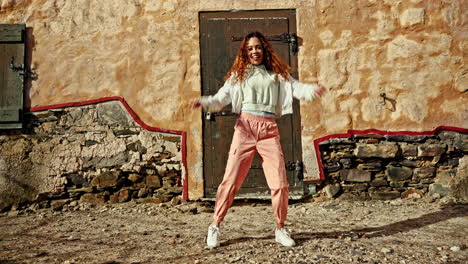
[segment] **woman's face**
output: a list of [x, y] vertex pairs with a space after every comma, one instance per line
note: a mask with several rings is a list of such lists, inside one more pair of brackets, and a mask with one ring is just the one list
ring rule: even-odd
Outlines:
[[262, 64], [263, 60], [263, 49], [262, 45], [260, 41], [257, 37], [253, 37], [248, 40], [247, 45], [247, 52], [249, 60], [250, 63], [254, 65], [258, 65]]

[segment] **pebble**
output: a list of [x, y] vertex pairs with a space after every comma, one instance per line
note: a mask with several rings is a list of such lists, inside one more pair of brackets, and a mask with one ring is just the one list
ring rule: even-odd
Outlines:
[[382, 248], [381, 251], [382, 253], [387, 254], [391, 253], [394, 251], [392, 249], [386, 248]]
[[461, 248], [457, 246], [453, 246], [449, 249], [453, 252], [458, 252], [462, 249]]

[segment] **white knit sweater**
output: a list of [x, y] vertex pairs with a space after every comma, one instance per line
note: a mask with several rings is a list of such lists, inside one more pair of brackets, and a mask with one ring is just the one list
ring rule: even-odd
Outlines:
[[[304, 84], [289, 76], [288, 80], [278, 75], [279, 83], [279, 99], [278, 97], [279, 110], [276, 116], [282, 116], [288, 114], [292, 114], [293, 110], [293, 97], [302, 100], [311, 100], [315, 98], [318, 85], [316, 84]], [[241, 113], [243, 97], [242, 94], [242, 84], [237, 81], [233, 74], [218, 91], [215, 95], [205, 96], [201, 97], [200, 101], [204, 109], [210, 112], [217, 112], [221, 111], [223, 107], [231, 103], [232, 105], [232, 112], [237, 113]], [[247, 75], [246, 79], [250, 77], [251, 72]]]

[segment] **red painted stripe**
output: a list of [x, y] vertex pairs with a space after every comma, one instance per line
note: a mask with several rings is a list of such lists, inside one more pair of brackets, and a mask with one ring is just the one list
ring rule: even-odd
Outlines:
[[186, 160], [187, 160], [186, 136], [186, 132], [184, 131], [165, 129], [150, 126], [143, 122], [127, 103], [124, 98], [116, 96], [114, 97], [107, 97], [89, 100], [83, 101], [72, 102], [52, 105], [32, 107], [28, 110], [31, 112], [35, 112], [68, 107], [74, 107], [87, 105], [94, 104], [111, 101], [120, 101], [121, 103], [132, 117], [134, 121], [138, 124], [143, 128], [150, 131], [166, 133], [182, 135], [181, 136], [182, 163], [184, 170], [184, 178], [182, 183], [183, 189], [182, 199], [188, 200], [188, 173]]
[[[116, 100], [120, 101], [122, 103], [134, 120], [137, 123], [142, 127], [150, 131], [168, 133], [181, 135], [182, 164], [185, 171], [185, 176], [182, 183], [183, 187], [183, 199], [188, 201], [188, 171], [186, 159], [187, 159], [186, 139], [187, 135], [185, 131], [172, 130], [153, 127], [146, 124], [141, 120], [122, 97], [107, 97], [103, 98], [95, 99], [84, 101], [72, 102], [45, 106], [33, 107], [29, 109], [30, 112], [34, 112], [67, 107], [81, 106]], [[464, 133], [468, 133], [468, 129], [449, 126], [440, 126], [431, 131], [424, 131], [420, 132], [412, 131], [385, 131], [376, 129], [354, 130], [350, 130], [346, 133], [328, 135], [314, 140], [314, 148], [316, 152], [317, 161], [320, 173], [320, 180], [324, 180], [325, 176], [321, 156], [319, 149], [319, 143], [332, 138], [339, 138], [350, 137], [353, 135], [360, 135], [374, 133], [382, 135], [433, 135], [442, 130], [446, 130]], [[304, 182], [315, 182], [318, 180], [312, 179], [305, 179]]]
[[[321, 161], [321, 154], [319, 150], [319, 143], [328, 140], [332, 138], [345, 138], [350, 137], [353, 135], [363, 135], [372, 133], [376, 134], [385, 135], [408, 135], [412, 136], [423, 135], [434, 135], [440, 131], [445, 130], [453, 131], [466, 134], [468, 133], [468, 129], [464, 128], [455, 127], [449, 126], [440, 126], [431, 131], [423, 131], [419, 132], [415, 131], [385, 131], [376, 129], [354, 130], [350, 130], [346, 133], [340, 134], [333, 134], [318, 138], [314, 140], [314, 148], [316, 152], [317, 162], [319, 167], [320, 175], [320, 180], [324, 180], [325, 176], [322, 162]], [[313, 179], [305, 179], [304, 182], [315, 182], [319, 180]]]

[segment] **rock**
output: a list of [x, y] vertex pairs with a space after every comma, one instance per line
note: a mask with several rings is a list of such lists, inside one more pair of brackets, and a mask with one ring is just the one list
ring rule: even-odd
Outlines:
[[403, 27], [417, 24], [424, 23], [424, 16], [425, 12], [423, 8], [410, 8], [403, 11], [400, 16], [400, 23]]
[[311, 183], [310, 184], [306, 184], [306, 190], [307, 194], [312, 195], [316, 194], [317, 192], [317, 184]]
[[380, 144], [376, 145], [372, 144], [357, 144], [357, 146], [355, 150], [354, 151], [354, 155], [355, 155], [360, 158], [368, 158], [372, 157], [387, 158], [394, 158], [396, 155], [398, 151], [398, 146], [395, 144]]
[[357, 169], [351, 169], [347, 170], [341, 170], [340, 172], [340, 176], [343, 181], [354, 182], [369, 182], [371, 179], [371, 173], [368, 171], [361, 170]]
[[393, 252], [393, 250], [389, 248], [383, 248], [382, 247], [381, 252], [385, 254], [389, 254]]
[[85, 160], [83, 164], [83, 168], [105, 168], [118, 167], [123, 165], [129, 161], [130, 157], [130, 156], [129, 152], [121, 152], [109, 158], [100, 156], [96, 156], [94, 157], [89, 160]]
[[114, 171], [107, 171], [109, 172], [104, 172], [95, 177], [91, 182], [93, 186], [100, 187], [112, 187], [116, 186], [118, 178], [119, 178], [120, 174], [120, 172]]
[[458, 150], [460, 150], [464, 152], [468, 152], [468, 140], [458, 140], [454, 142], [454, 148]]
[[361, 198], [358, 194], [349, 192], [344, 192], [346, 193], [341, 194], [339, 197], [340, 200], [351, 201], [357, 201], [361, 200]]
[[173, 195], [177, 195], [182, 193], [183, 189], [183, 187], [181, 186], [171, 186], [166, 188], [167, 189], [167, 193]]
[[412, 169], [407, 167], [401, 167], [387, 166], [385, 173], [386, 173], [387, 179], [389, 181], [401, 181], [409, 179], [412, 175]]
[[93, 192], [93, 188], [92, 188], [84, 187], [86, 188], [70, 189], [67, 191], [70, 193], [91, 193]]
[[434, 183], [429, 186], [429, 195], [433, 196], [435, 194], [439, 194], [441, 198], [442, 197], [447, 196], [449, 193], [449, 188], [446, 187], [441, 184], [435, 183]]
[[444, 166], [443, 168], [441, 165], [437, 171], [437, 176], [436, 174], [435, 182], [446, 186], [449, 186], [453, 179], [457, 174], [457, 170], [455, 169], [448, 168]]
[[415, 168], [419, 166], [419, 162], [411, 160], [406, 160], [406, 159], [400, 162], [399, 163], [403, 166], [408, 167]]
[[130, 157], [129, 153], [127, 152], [121, 152], [109, 158], [100, 158], [96, 163], [95, 167], [98, 168], [105, 168], [118, 167], [123, 165], [129, 161]]
[[173, 197], [171, 201], [171, 205], [176, 206], [174, 205], [178, 205], [180, 204], [182, 199], [181, 196], [177, 196]]
[[383, 186], [387, 186], [388, 184], [387, 180], [386, 180], [383, 178], [376, 178], [370, 182], [370, 185], [376, 187]]
[[106, 200], [104, 194], [100, 193], [86, 193], [82, 195], [80, 199], [80, 203], [98, 204], [102, 204], [105, 203]]
[[136, 152], [143, 154], [146, 154], [147, 152], [147, 148], [146, 148], [142, 145], [141, 141], [138, 140], [138, 141], [127, 144], [126, 148], [131, 151]]
[[409, 188], [409, 189], [401, 194], [401, 198], [404, 199], [414, 199], [412, 198], [419, 199], [423, 197], [423, 196], [422, 192], [413, 188]]
[[334, 172], [335, 172], [341, 169], [341, 164], [338, 162], [331, 162], [333, 163], [328, 163], [324, 165], [324, 168], [327, 173]]
[[353, 157], [353, 155], [349, 153], [340, 151], [333, 151], [330, 155], [330, 156], [332, 160], [336, 159], [347, 158]]
[[342, 182], [341, 187], [344, 192], [352, 192], [354, 190], [355, 184], [343, 183]]
[[433, 167], [422, 167], [418, 168], [415, 168], [413, 172], [413, 180], [417, 180], [422, 179], [434, 177], [435, 172], [435, 168]]
[[457, 204], [457, 199], [455, 197], [451, 196], [445, 196], [440, 199], [440, 203], [443, 205], [452, 205]]
[[63, 200], [55, 200], [51, 201], [51, 206], [52, 210], [57, 211], [59, 211], [63, 209], [64, 205], [68, 204], [70, 201], [67, 199]]
[[465, 200], [468, 201], [468, 155], [464, 155], [463, 157], [459, 159], [459, 165], [456, 171], [456, 175], [452, 178], [449, 186], [453, 195], [457, 197]]
[[369, 186], [368, 183], [361, 183], [359, 184], [354, 184], [354, 191], [362, 192], [367, 190]]
[[160, 188], [161, 186], [161, 182], [158, 176], [146, 176], [145, 183], [146, 186], [149, 187]]
[[76, 173], [71, 173], [73, 174], [67, 174], [66, 176], [68, 183], [72, 183], [74, 185], [78, 187], [91, 187], [90, 183], [86, 180], [83, 176]]
[[126, 189], [122, 190], [119, 190], [117, 198], [118, 196], [118, 203], [121, 203], [129, 201], [131, 196], [130, 190]]
[[373, 171], [376, 172], [381, 170], [382, 168], [382, 162], [378, 160], [377, 161], [365, 163], [362, 163], [357, 166], [357, 169], [369, 171]]
[[402, 144], [400, 144], [401, 152], [402, 156], [405, 157], [412, 157], [417, 156], [418, 150], [416, 145], [404, 143]]
[[140, 181], [144, 178], [138, 174], [133, 173], [128, 176], [128, 180], [134, 183], [142, 182]]
[[97, 116], [97, 120], [99, 124], [104, 125], [120, 125], [129, 126], [134, 124], [132, 117], [128, 113], [128, 111], [124, 108], [120, 102], [116, 101], [109, 101], [111, 102], [106, 102], [98, 104], [96, 108]]
[[320, 145], [335, 145], [335, 144], [339, 145], [344, 144], [348, 144], [350, 145], [354, 144], [354, 141], [350, 139], [346, 138], [331, 138], [331, 139], [321, 142]]
[[340, 159], [339, 162], [342, 164], [343, 168], [347, 169], [351, 168], [352, 164], [352, 163], [351, 159], [345, 158], [344, 159]]
[[450, 250], [453, 252], [460, 252], [461, 250], [462, 249], [458, 246], [454, 246], [450, 247]]
[[147, 203], [160, 204], [164, 203], [169, 202], [169, 198], [165, 197], [157, 197], [159, 198], [152, 197], [148, 197], [146, 198], [141, 198], [136, 200], [137, 203]]
[[407, 183], [404, 181], [399, 181], [395, 182], [391, 181], [389, 184], [390, 187], [395, 188], [401, 188], [405, 186], [406, 186]]
[[138, 196], [139, 198], [143, 198], [147, 196], [148, 194], [148, 189], [146, 188], [141, 188], [138, 192]]
[[324, 190], [328, 198], [332, 198], [340, 191], [341, 187], [339, 184], [334, 184], [336, 185], [329, 185], [325, 186]]
[[418, 156], [421, 157], [439, 156], [446, 152], [447, 145], [445, 144], [427, 144], [429, 145], [424, 145], [418, 146]]
[[8, 211], [7, 214], [9, 216], [17, 216], [21, 213], [20, 212], [15, 210], [16, 211]]
[[414, 136], [412, 135], [387, 135], [385, 136], [384, 136], [387, 141], [406, 142], [421, 142], [427, 139], [428, 137], [429, 136], [419, 135]]
[[372, 199], [379, 200], [391, 200], [396, 199], [401, 197], [400, 192], [396, 191], [373, 191], [375, 192], [370, 192], [369, 194]]

